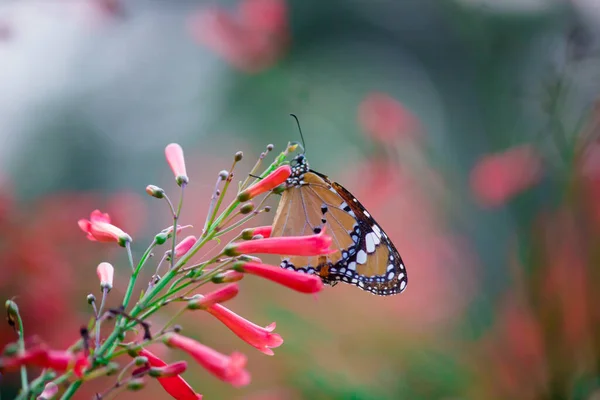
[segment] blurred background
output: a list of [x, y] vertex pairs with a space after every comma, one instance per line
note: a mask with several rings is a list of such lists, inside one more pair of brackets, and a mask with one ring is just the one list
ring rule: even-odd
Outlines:
[[[237, 350], [247, 354], [252, 383], [236, 390], [193, 364], [184, 377], [207, 399], [600, 399], [600, 198], [600, 103], [596, 103], [600, 85], [600, 3], [596, 0], [327, 0], [162, 1], [158, 0], [2, 0], [0, 12], [0, 296], [17, 300], [24, 318], [26, 335], [39, 335], [54, 347], [68, 347], [90, 316], [86, 294], [99, 292], [94, 268], [102, 260], [115, 264], [117, 280], [108, 302], [117, 305], [129, 277], [125, 254], [116, 247], [87, 241], [75, 222], [97, 208], [112, 215], [114, 222], [134, 237], [134, 250], [139, 257], [156, 232], [171, 223], [167, 207], [144, 194], [146, 184], [157, 184], [173, 194], [176, 188], [162, 153], [166, 144], [177, 141], [184, 147], [191, 181], [181, 222], [202, 227], [218, 171], [229, 168], [234, 152], [244, 150], [245, 160], [238, 172], [248, 171], [267, 143], [279, 151], [300, 138], [290, 112], [300, 117], [311, 167], [341, 183], [363, 203], [395, 243], [405, 261], [410, 279], [407, 290], [399, 296], [377, 297], [344, 284], [326, 290], [315, 299], [258, 279], [244, 279], [240, 295], [227, 306], [261, 326], [274, 322], [286, 342], [269, 358], [247, 345], [208, 315], [193, 314], [180, 319], [187, 334], [224, 353]], [[18, 374], [2, 376], [0, 391], [3, 399], [13, 398], [19, 387]], [[154, 382], [138, 398], [167, 399], [168, 395]], [[0, 326], [0, 345], [16, 340], [11, 328]], [[181, 353], [156, 349], [166, 360], [180, 360]], [[99, 388], [92, 385], [75, 398], [89, 398]], [[273, 213], [256, 223], [270, 224]]]

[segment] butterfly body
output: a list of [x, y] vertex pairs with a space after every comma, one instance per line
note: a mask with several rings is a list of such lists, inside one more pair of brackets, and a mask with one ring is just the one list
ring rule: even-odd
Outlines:
[[398, 252], [386, 234], [357, 199], [347, 190], [321, 173], [311, 170], [305, 156], [301, 153], [292, 160], [292, 172], [286, 183], [287, 188], [282, 195], [273, 225], [272, 236], [283, 236], [306, 235], [318, 233], [325, 227], [327, 235], [333, 238], [332, 248], [338, 250], [331, 254], [317, 257], [283, 256], [281, 267], [301, 272], [319, 275], [325, 283], [332, 286], [340, 281], [351, 284], [377, 295], [392, 295], [402, 292], [408, 283], [404, 264]]

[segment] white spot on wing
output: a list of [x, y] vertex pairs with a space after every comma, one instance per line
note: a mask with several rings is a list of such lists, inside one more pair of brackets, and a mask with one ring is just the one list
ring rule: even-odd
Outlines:
[[367, 255], [364, 250], [360, 250], [357, 254], [356, 257], [356, 261], [360, 264], [365, 264], [367, 260]]
[[401, 281], [400, 286], [400, 290], [404, 290], [406, 286], [406, 281], [402, 280], [404, 281]]
[[366, 249], [368, 253], [372, 253], [375, 251], [375, 247], [374, 234], [372, 233], [370, 233], [366, 235], [365, 241], [366, 245]]

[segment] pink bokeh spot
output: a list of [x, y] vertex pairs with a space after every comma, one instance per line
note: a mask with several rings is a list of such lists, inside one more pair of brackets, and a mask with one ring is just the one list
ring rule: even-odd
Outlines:
[[473, 194], [480, 204], [487, 207], [500, 207], [520, 193], [532, 186], [540, 180], [542, 173], [542, 160], [536, 150], [530, 145], [521, 145], [510, 149], [504, 152], [484, 156], [477, 162], [470, 175], [470, 183]]

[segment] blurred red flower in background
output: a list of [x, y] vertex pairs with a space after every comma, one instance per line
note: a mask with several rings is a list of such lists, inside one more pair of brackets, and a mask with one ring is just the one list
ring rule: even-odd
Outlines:
[[409, 137], [414, 139], [420, 130], [420, 125], [418, 119], [402, 104], [397, 100], [387, 94], [378, 92], [374, 92], [370, 94], [360, 103], [358, 111], [358, 122], [362, 129], [369, 135], [371, 139], [384, 143], [400, 139]]
[[531, 145], [526, 144], [512, 148], [504, 152], [483, 156], [476, 164], [471, 173], [470, 180], [471, 188], [476, 199], [484, 206], [493, 207], [501, 206], [518, 194], [538, 182], [541, 177], [542, 167], [541, 157]]
[[[19, 202], [12, 198], [9, 182], [0, 184], [0, 229], [11, 234], [3, 236], [0, 242], [0, 265], [9, 266], [0, 270], [0, 290], [7, 299], [16, 294], [24, 320], [27, 335], [43, 334], [44, 340], [52, 347], [63, 348], [69, 345], [79, 336], [78, 327], [87, 322], [87, 316], [80, 318], [79, 312], [87, 308], [85, 297], [89, 288], [78, 283], [84, 281], [94, 282], [99, 255], [103, 250], [91, 242], [74, 247], [67, 243], [81, 243], [81, 231], [73, 222], [85, 215], [97, 204], [102, 202], [96, 194], [76, 193], [61, 193], [48, 195], [33, 202]], [[127, 226], [130, 232], [137, 232], [143, 225], [141, 215], [145, 213], [145, 204], [139, 195], [122, 192], [110, 196], [104, 203], [104, 208], [113, 215], [116, 224]], [[14, 332], [0, 329], [0, 344], [15, 341]], [[70, 326], [75, 329], [71, 332], [65, 332], [63, 326]], [[123, 207], [122, 201], [131, 202], [127, 207]]]
[[217, 7], [201, 10], [191, 18], [189, 24], [192, 37], [197, 41], [209, 47], [237, 69], [250, 73], [259, 72], [273, 65], [281, 56], [286, 49], [289, 41], [289, 33], [287, 11], [287, 4], [282, 0], [242, 0], [235, 12], [230, 12]]

